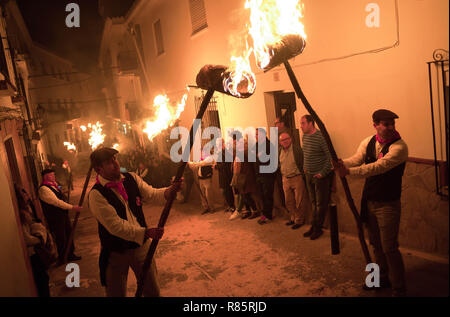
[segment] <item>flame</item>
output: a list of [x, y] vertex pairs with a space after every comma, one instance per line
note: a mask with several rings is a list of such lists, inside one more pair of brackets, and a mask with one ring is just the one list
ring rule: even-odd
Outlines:
[[113, 148], [118, 151], [119, 151], [120, 147], [120, 145], [116, 143], [116, 144], [113, 145]]
[[249, 60], [249, 57], [253, 50], [247, 48], [247, 51], [244, 55], [244, 57], [239, 57], [231, 56], [231, 62], [230, 73], [228, 77], [224, 79], [223, 85], [226, 91], [232, 94], [233, 96], [240, 97], [244, 94], [253, 94], [256, 88], [256, 81], [255, 74], [252, 72]]
[[68, 152], [69, 151], [75, 151], [77, 150], [75, 145], [72, 143], [68, 142], [64, 142], [64, 146], [67, 147]]
[[86, 132], [87, 129], [86, 126], [82, 125], [81, 124], [80, 129], [84, 132]]
[[280, 41], [284, 36], [292, 34], [299, 35], [306, 40], [306, 35], [302, 21], [303, 15], [303, 5], [300, 0], [246, 0], [245, 9], [250, 9], [250, 23], [249, 32], [253, 39], [253, 50], [258, 68], [264, 69], [270, 63], [273, 53], [270, 47]]
[[88, 126], [93, 130], [90, 132], [90, 136], [89, 143], [92, 149], [93, 150], [94, 150], [104, 142], [105, 136], [102, 132], [102, 126], [104, 125], [99, 122], [98, 121], [95, 125], [91, 125], [89, 122]]
[[146, 122], [146, 128], [142, 131], [147, 134], [150, 141], [151, 141], [159, 134], [164, 130], [172, 126], [180, 116], [184, 109], [188, 95], [186, 92], [178, 104], [175, 110], [169, 106], [170, 101], [166, 95], [159, 95], [155, 97], [153, 105], [156, 109], [156, 119]]

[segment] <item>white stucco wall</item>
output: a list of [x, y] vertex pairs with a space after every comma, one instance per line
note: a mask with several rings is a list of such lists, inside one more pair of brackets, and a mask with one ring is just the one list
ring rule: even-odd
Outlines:
[[[370, 28], [366, 27], [366, 6], [371, 1], [357, 0], [305, 0], [304, 22], [308, 39], [306, 48], [303, 54], [290, 61], [306, 96], [327, 127], [339, 156], [344, 157], [352, 155], [361, 140], [372, 133], [371, 115], [377, 108], [388, 108], [400, 116], [397, 127], [410, 149], [410, 156], [431, 159], [433, 155], [427, 64], [432, 58], [433, 51], [438, 48], [448, 49], [448, 0], [398, 0], [400, 41], [398, 46], [376, 53], [368, 53], [343, 59], [341, 57], [394, 45], [397, 41], [396, 0], [379, 0], [371, 2], [378, 4], [380, 9], [380, 28]], [[246, 19], [243, 0], [205, 0], [208, 28], [192, 37], [188, 1], [174, 0], [170, 1], [152, 1], [140, 8], [130, 21], [141, 26], [144, 50], [152, 94], [179, 92], [180, 98], [185, 85], [195, 84], [195, 77], [204, 64], [229, 64], [231, 53], [239, 43], [238, 31], [242, 29]], [[222, 127], [231, 126], [269, 126], [264, 103], [264, 92], [280, 90], [292, 93], [293, 89], [284, 69], [279, 67], [265, 74], [255, 68], [257, 79], [257, 91], [251, 98], [240, 100], [217, 93]], [[160, 18], [164, 39], [165, 53], [157, 57], [152, 24]], [[181, 115], [182, 125], [189, 127], [195, 114], [194, 95], [200, 92], [192, 89], [185, 112]], [[297, 99], [297, 128], [301, 115], [307, 114], [301, 102]], [[274, 81], [274, 72], [279, 72], [279, 81]], [[323, 59], [332, 59], [325, 62], [318, 62]]]

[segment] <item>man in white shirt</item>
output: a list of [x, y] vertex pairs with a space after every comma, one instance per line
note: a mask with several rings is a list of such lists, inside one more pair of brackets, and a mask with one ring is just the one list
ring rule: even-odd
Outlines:
[[188, 162], [190, 168], [197, 168], [197, 172], [199, 183], [201, 193], [200, 193], [203, 210], [201, 214], [203, 215], [214, 211], [214, 207], [212, 199], [212, 188], [213, 166], [215, 162], [214, 158], [211, 154], [205, 158], [203, 153], [201, 162]]
[[292, 229], [297, 229], [304, 225], [305, 221], [305, 211], [307, 208], [307, 204], [309, 204], [308, 195], [302, 173], [303, 170], [301, 153], [297, 150], [295, 150], [292, 143], [292, 139], [289, 133], [284, 132], [280, 134], [279, 138], [281, 146], [279, 157], [280, 170], [282, 175], [282, 182], [285, 198], [287, 208], [290, 214], [290, 221], [285, 224], [288, 226], [292, 226]]
[[[102, 286], [106, 286], [106, 296], [111, 297], [125, 297], [127, 293], [127, 279], [129, 266], [133, 270], [139, 283], [142, 267], [150, 245], [150, 239], [162, 239], [164, 228], [147, 228], [142, 208], [142, 200], [162, 204], [180, 189], [181, 181], [167, 188], [156, 189], [146, 183], [134, 173], [121, 174], [119, 164], [116, 158], [117, 150], [110, 148], [99, 148], [91, 154], [91, 163], [98, 175], [97, 182], [89, 193], [89, 208], [98, 222], [101, 246], [100, 261], [100, 273]], [[156, 265], [154, 259], [144, 284], [143, 296], [159, 297], [159, 288], [156, 278]]]
[[[77, 212], [81, 211], [83, 207], [72, 205], [66, 202], [66, 198], [56, 182], [55, 172], [51, 169], [45, 169], [42, 173], [43, 181], [38, 192], [39, 199], [50, 231], [54, 237], [57, 246], [59, 257], [59, 264], [63, 263], [65, 250], [67, 246], [70, 234], [72, 229], [70, 219], [68, 213], [71, 210]], [[71, 244], [68, 259], [70, 261], [76, 261], [81, 259], [81, 257], [74, 254], [74, 247], [73, 243]]]
[[[380, 288], [392, 287], [392, 296], [402, 296], [406, 295], [405, 272], [402, 256], [399, 250], [398, 237], [400, 223], [401, 207], [402, 178], [408, 156], [408, 148], [395, 128], [395, 120], [399, 117], [394, 113], [384, 108], [373, 112], [373, 126], [378, 134], [368, 137], [362, 141], [355, 155], [345, 160], [333, 163], [336, 169], [342, 177], [348, 174], [366, 178], [361, 201], [361, 220], [367, 223], [370, 242], [374, 249], [376, 263], [380, 266]], [[377, 289], [363, 285], [364, 290]]]

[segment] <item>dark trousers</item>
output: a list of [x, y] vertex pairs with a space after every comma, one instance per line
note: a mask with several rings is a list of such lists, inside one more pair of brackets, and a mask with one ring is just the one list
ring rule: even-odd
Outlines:
[[259, 176], [256, 180], [257, 185], [259, 188], [263, 202], [263, 208], [262, 212], [263, 216], [264, 216], [269, 219], [272, 219], [272, 212], [274, 204], [274, 197], [273, 199], [274, 191], [275, 177], [273, 176]]
[[306, 174], [306, 184], [308, 192], [312, 205], [312, 211], [313, 215], [312, 222], [312, 227], [316, 230], [321, 230], [324, 222], [326, 212], [327, 212], [330, 199], [333, 173], [329, 173], [328, 175], [324, 177], [319, 179], [310, 174]]
[[[64, 256], [65, 249], [68, 243], [69, 238], [71, 231], [71, 224], [69, 216], [67, 212], [60, 212], [48, 211], [44, 210], [44, 214], [46, 218], [50, 231], [54, 238], [57, 248], [60, 262], [63, 260]], [[73, 240], [69, 252], [69, 257], [73, 255], [74, 249]]]
[[185, 181], [185, 189], [183, 194], [184, 198], [183, 202], [185, 203], [187, 202], [191, 192], [194, 180], [193, 178], [186, 178]]
[[46, 269], [45, 266], [37, 254], [33, 254], [35, 255], [30, 256], [30, 261], [32, 269], [34, 279], [38, 294], [39, 297], [50, 297], [49, 284], [49, 277]]
[[[231, 208], [235, 208], [234, 196], [233, 192], [232, 187], [228, 185], [221, 189], [222, 191], [223, 197], [225, 198], [227, 205]], [[230, 182], [231, 184], [231, 181]]]

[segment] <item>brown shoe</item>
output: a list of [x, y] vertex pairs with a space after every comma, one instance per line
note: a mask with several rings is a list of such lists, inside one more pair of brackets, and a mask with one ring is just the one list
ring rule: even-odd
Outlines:
[[295, 230], [303, 226], [303, 224], [294, 224], [292, 227], [293, 230]]
[[324, 232], [320, 229], [315, 231], [314, 231], [310, 237], [311, 240], [315, 240], [319, 238], [323, 233]]
[[314, 231], [313, 227], [312, 227], [306, 232], [305, 232], [303, 236], [306, 237], [310, 237]]

